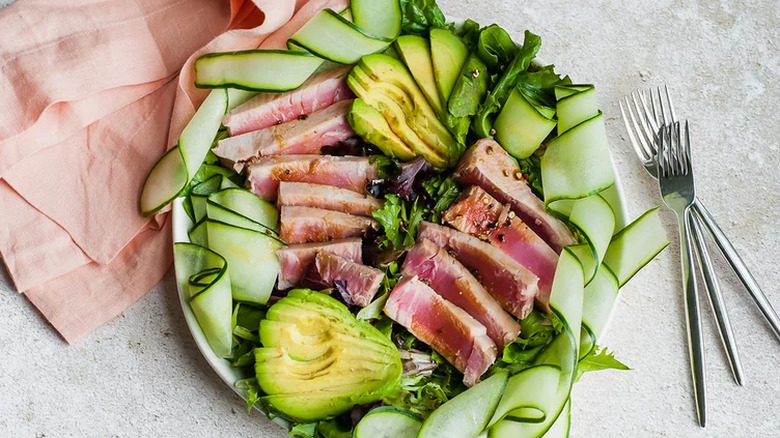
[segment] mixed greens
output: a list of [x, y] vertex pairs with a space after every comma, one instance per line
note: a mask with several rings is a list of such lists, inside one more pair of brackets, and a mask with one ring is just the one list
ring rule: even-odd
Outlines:
[[[597, 108], [592, 85], [575, 85], [552, 67], [533, 64], [542, 39], [527, 30], [520, 45], [499, 25], [481, 26], [470, 19], [458, 26], [447, 22], [434, 0], [354, 0], [347, 11], [321, 11], [288, 41], [289, 51], [253, 51], [207, 55], [196, 62], [196, 85], [214, 89], [200, 108], [174, 148], [163, 156], [149, 174], [139, 203], [143, 214], [154, 214], [178, 196], [193, 223], [188, 242], [174, 245], [177, 280], [213, 352], [249, 377], [235, 383], [246, 395], [249, 410], [258, 403], [271, 419], [279, 415], [290, 423], [290, 436], [303, 438], [390, 437], [514, 437], [569, 436], [570, 386], [587, 371], [628, 368], [598, 344], [615, 305], [619, 288], [667, 245], [653, 209], [622, 229], [615, 219], [614, 177], [601, 114]], [[572, 228], [580, 243], [565, 246], [560, 254], [549, 300], [551, 313], [535, 310], [520, 321], [520, 337], [505, 346], [479, 383], [467, 389], [457, 368], [382, 311], [400, 277], [405, 252], [415, 245], [421, 222], [442, 223], [442, 215], [464, 191], [451, 172], [472, 142], [492, 137], [517, 160], [520, 172], [515, 178], [527, 184], [551, 212]], [[370, 156], [379, 173], [367, 189], [384, 203], [370, 214], [379, 227], [363, 239], [365, 261], [385, 274], [377, 295], [367, 307], [356, 307], [340, 282], [319, 292], [301, 288], [285, 293], [273, 286], [280, 269], [276, 251], [282, 248], [276, 206], [243, 189], [244, 177], [220, 165], [210, 149], [228, 134], [221, 124], [223, 114], [252, 95], [245, 92], [295, 90], [327, 61], [355, 65], [346, 79], [356, 98], [347, 117], [362, 143], [334, 145], [332, 153], [349, 148], [349, 155]]]

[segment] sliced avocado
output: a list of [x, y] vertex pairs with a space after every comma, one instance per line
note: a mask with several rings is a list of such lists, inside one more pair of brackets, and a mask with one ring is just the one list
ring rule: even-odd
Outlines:
[[449, 30], [440, 28], [430, 30], [430, 40], [433, 70], [442, 103], [448, 102], [453, 89], [463, 65], [466, 61], [468, 54], [468, 49], [461, 39]]
[[448, 102], [448, 110], [453, 116], [460, 117], [465, 117], [475, 115], [479, 108], [479, 106], [488, 90], [489, 82], [489, 75], [486, 64], [475, 54], [471, 54], [463, 65], [453, 89]]
[[[413, 149], [416, 155], [420, 155], [437, 167], [443, 168], [448, 166], [448, 148], [436, 132], [430, 130], [427, 122], [415, 122], [414, 118], [419, 118], [421, 112], [415, 108], [415, 103], [403, 89], [392, 83], [372, 81], [368, 75], [361, 75], [361, 66], [356, 66], [353, 70], [356, 82], [361, 82], [362, 89], [366, 90], [365, 95], [355, 91], [358, 96], [362, 96], [364, 101], [379, 111], [383, 116], [393, 132], [397, 134], [409, 147]], [[355, 86], [352, 90], [361, 90], [360, 86]], [[433, 109], [429, 110], [433, 115]], [[424, 99], [421, 94], [420, 98]]]
[[381, 113], [392, 131], [417, 155], [421, 155], [435, 167], [442, 168], [453, 166], [460, 156], [460, 146], [439, 119], [408, 70], [400, 61], [381, 54], [364, 56], [350, 73], [347, 82], [352, 91], [367, 104]]
[[367, 104], [360, 98], [354, 100], [347, 116], [348, 121], [355, 133], [368, 142], [375, 145], [385, 154], [392, 157], [396, 157], [404, 161], [412, 159], [416, 156], [415, 152], [405, 144], [401, 138], [393, 132], [389, 125], [380, 112]]
[[404, 35], [396, 38], [395, 45], [403, 61], [409, 69], [424, 95], [437, 114], [442, 114], [443, 107], [434, 76], [431, 54], [430, 44], [428, 40], [422, 36], [412, 35]]
[[305, 289], [298, 289], [291, 292], [268, 309], [265, 319], [260, 323], [259, 336], [263, 347], [255, 349], [255, 371], [258, 382], [265, 395], [262, 400], [268, 407], [291, 420], [306, 422], [329, 418], [349, 410], [354, 405], [376, 402], [398, 385], [402, 370], [400, 355], [391, 341], [365, 320], [359, 320], [342, 304], [328, 295]]

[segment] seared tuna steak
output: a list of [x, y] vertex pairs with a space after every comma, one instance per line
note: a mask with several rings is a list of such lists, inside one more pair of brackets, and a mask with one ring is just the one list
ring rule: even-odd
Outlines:
[[525, 182], [518, 166], [512, 157], [497, 143], [490, 139], [481, 139], [468, 149], [459, 163], [454, 174], [456, 181], [466, 185], [475, 185], [482, 188], [499, 201], [510, 205], [511, 209], [537, 234], [542, 238], [559, 254], [565, 245], [575, 244], [576, 240], [570, 230], [560, 221], [549, 214], [541, 200], [533, 194], [530, 188]]
[[325, 252], [319, 252], [316, 257], [316, 269], [322, 282], [329, 285], [333, 285], [345, 289], [354, 304], [364, 307], [370, 303], [378, 291], [384, 276], [383, 272], [375, 268], [351, 261], [339, 256]]
[[427, 239], [432, 241], [445, 249], [453, 252], [458, 261], [468, 268], [502, 306], [508, 312], [520, 319], [525, 318], [533, 308], [534, 299], [538, 291], [538, 277], [516, 261], [493, 246], [472, 236], [447, 227], [438, 225], [428, 222], [421, 222], [418, 228], [418, 240]]
[[485, 327], [462, 309], [443, 298], [416, 277], [404, 276], [391, 293], [384, 309], [385, 313], [393, 320], [406, 328], [419, 340], [429, 345], [464, 374], [464, 384], [472, 386], [495, 360], [497, 353], [496, 347], [487, 334]]
[[267, 200], [276, 200], [279, 181], [305, 182], [328, 185], [347, 189], [358, 192], [364, 193], [368, 184], [377, 177], [377, 167], [371, 161], [369, 157], [343, 156], [291, 155], [262, 157], [247, 165], [247, 185], [253, 193]]
[[511, 316], [504, 311], [500, 305], [465, 267], [443, 249], [431, 241], [423, 238], [414, 248], [407, 253], [402, 272], [407, 276], [417, 276], [441, 296], [464, 310], [486, 327], [487, 333], [500, 350], [506, 345], [515, 341], [520, 331], [520, 326]]
[[444, 221], [461, 232], [468, 233], [488, 242], [508, 255], [539, 277], [539, 292], [536, 297], [536, 302], [549, 312], [549, 297], [558, 259], [558, 255], [506, 206], [500, 203], [481, 188], [473, 185], [443, 214]]
[[281, 290], [290, 288], [299, 284], [315, 261], [316, 253], [329, 253], [337, 255], [346, 260], [357, 263], [362, 263], [362, 242], [360, 238], [350, 238], [323, 243], [319, 242], [289, 245], [276, 251], [281, 264], [281, 270], [278, 279], [277, 288]]
[[279, 188], [277, 202], [277, 206], [303, 206], [319, 208], [364, 216], [371, 216], [371, 212], [382, 207], [382, 202], [371, 196], [345, 189], [319, 184], [288, 182], [279, 182]]
[[374, 220], [369, 218], [316, 208], [293, 206], [282, 206], [280, 216], [280, 238], [288, 244], [311, 242], [320, 242], [338, 239], [361, 236], [370, 228], [377, 228], [378, 224]]
[[288, 122], [220, 140], [213, 152], [222, 159], [223, 163], [231, 165], [239, 173], [246, 163], [256, 157], [274, 155], [305, 154], [319, 154], [323, 147], [336, 144], [346, 140], [355, 135], [346, 118], [351, 102], [346, 100], [308, 115]]
[[316, 74], [294, 90], [283, 93], [261, 93], [244, 103], [231, 110], [223, 119], [223, 123], [228, 129], [231, 135], [236, 136], [247, 132], [259, 130], [295, 119], [301, 116], [313, 113], [342, 100], [355, 98], [346, 83], [346, 77], [352, 66], [344, 66]]

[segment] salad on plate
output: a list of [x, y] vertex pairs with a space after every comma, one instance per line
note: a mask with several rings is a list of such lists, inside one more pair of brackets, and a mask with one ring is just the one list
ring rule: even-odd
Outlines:
[[288, 50], [255, 50], [204, 55], [195, 62], [195, 85], [213, 89], [182, 133], [177, 144], [149, 172], [140, 201], [142, 214], [151, 215], [174, 201], [176, 280], [191, 330], [213, 368], [253, 406], [290, 429], [290, 436], [335, 438], [426, 437], [558, 437], [570, 434], [571, 388], [585, 371], [628, 368], [597, 344], [607, 329], [621, 287], [668, 244], [654, 208], [627, 224], [593, 85], [578, 84], [535, 61], [542, 39], [527, 30], [519, 42], [498, 25], [481, 26], [472, 20], [449, 23], [433, 0], [353, 0], [347, 10], [322, 9], [287, 41]]

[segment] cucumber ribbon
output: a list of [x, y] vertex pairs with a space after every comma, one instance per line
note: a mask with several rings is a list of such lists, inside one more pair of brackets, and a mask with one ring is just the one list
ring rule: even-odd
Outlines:
[[227, 271], [227, 261], [217, 253], [202, 246], [177, 241], [174, 245], [174, 256], [176, 280], [191, 306], [193, 313], [205, 336], [209, 345], [217, 356], [224, 357], [230, 354], [233, 345], [232, 328], [232, 297], [230, 277]]
[[192, 180], [206, 156], [221, 125], [224, 114], [230, 109], [246, 101], [258, 91], [282, 92], [297, 88], [317, 70], [325, 60], [348, 64], [356, 62], [364, 55], [385, 50], [401, 32], [401, 13], [399, 0], [352, 0], [350, 8], [339, 14], [329, 9], [322, 10], [294, 34], [287, 43], [290, 50], [254, 50], [207, 54], [195, 61], [195, 82], [197, 87], [218, 89], [211, 92], [183, 131], [176, 146], [164, 154], [152, 168], [145, 181], [139, 201], [140, 212], [145, 216], [152, 215], [166, 206], [184, 190]]
[[286, 41], [288, 50], [249, 50], [233, 52], [212, 53], [202, 56], [195, 61], [195, 85], [202, 88], [222, 88], [229, 87], [252, 91], [282, 92], [297, 88], [326, 61], [344, 64], [353, 64], [365, 55], [385, 50], [401, 33], [401, 10], [399, 0], [352, 0], [350, 8], [338, 13], [328, 8], [320, 11]]
[[668, 244], [656, 209], [651, 209], [616, 233], [615, 196], [602, 196], [606, 189], [613, 188], [615, 181], [602, 113], [597, 108], [594, 88], [590, 85], [556, 86], [558, 136], [549, 143], [541, 161], [541, 170], [545, 204], [550, 212], [568, 223], [583, 243], [565, 247], [560, 255], [552, 287], [550, 306], [564, 329], [537, 358], [534, 366], [510, 377], [504, 396], [489, 424], [489, 438], [514, 437], [519, 438], [568, 436], [570, 405], [569, 395], [576, 377], [579, 360], [591, 352], [605, 332], [617, 301], [619, 288]]

